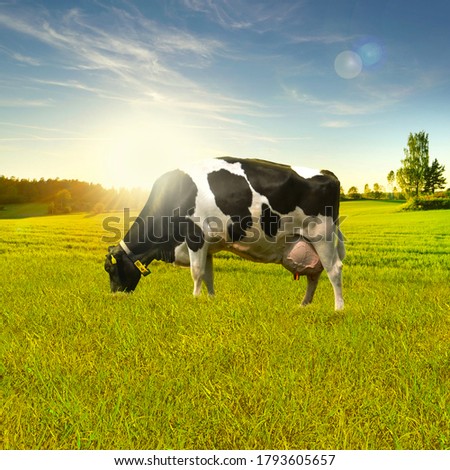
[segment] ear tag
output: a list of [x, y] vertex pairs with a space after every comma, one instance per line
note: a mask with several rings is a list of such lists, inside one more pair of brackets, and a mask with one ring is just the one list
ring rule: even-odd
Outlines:
[[150, 274], [150, 272], [138, 259], [134, 264], [139, 270], [143, 276], [146, 276]]
[[113, 265], [117, 264], [117, 262], [116, 258], [112, 255], [111, 256], [111, 262]]

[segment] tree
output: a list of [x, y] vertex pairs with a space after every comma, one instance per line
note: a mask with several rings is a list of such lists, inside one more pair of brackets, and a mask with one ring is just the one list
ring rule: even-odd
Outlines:
[[393, 191], [393, 195], [394, 199], [404, 199], [404, 195], [400, 192], [400, 194], [396, 186], [394, 186]]
[[388, 194], [388, 198], [390, 199], [395, 198], [395, 197], [394, 193], [396, 188], [394, 187], [395, 183], [395, 172], [392, 170], [388, 173], [387, 178], [388, 188], [390, 188], [390, 193]]
[[71, 204], [72, 202], [72, 196], [69, 190], [65, 189], [61, 189], [63, 190], [58, 191], [55, 196], [54, 199], [54, 205], [55, 203], [54, 210], [55, 208], [58, 213], [70, 213], [72, 210]]
[[377, 183], [375, 183], [373, 189], [373, 197], [376, 199], [381, 199], [381, 198], [383, 194], [383, 190], [384, 190], [382, 186], [381, 186]]
[[387, 178], [388, 186], [392, 189], [394, 185], [395, 181], [395, 172], [392, 170], [388, 173]]
[[105, 210], [105, 204], [101, 202], [97, 202], [93, 207], [92, 212], [95, 214], [100, 214], [104, 212]]
[[408, 195], [418, 196], [420, 191], [423, 189], [425, 182], [425, 176], [429, 163], [429, 149], [428, 134], [423, 131], [409, 135], [407, 146], [404, 150], [405, 158], [401, 161], [403, 166], [397, 171], [396, 176], [398, 184], [399, 184], [404, 192]]
[[444, 189], [446, 184], [446, 179], [443, 175], [445, 168], [442, 164], [441, 166], [435, 158], [431, 166], [426, 169], [424, 177], [425, 178], [424, 189], [424, 193], [430, 193], [430, 191], [433, 195], [436, 189]]
[[361, 195], [360, 195], [357, 187], [355, 186], [353, 186], [349, 188], [347, 195], [350, 199], [355, 199], [353, 200], [360, 199], [361, 199]]

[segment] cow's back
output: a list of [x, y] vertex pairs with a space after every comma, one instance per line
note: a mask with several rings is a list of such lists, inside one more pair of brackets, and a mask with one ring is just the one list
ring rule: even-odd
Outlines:
[[222, 157], [221, 159], [229, 163], [240, 165], [245, 174], [248, 181], [255, 191], [267, 198], [271, 208], [281, 214], [288, 214], [298, 208], [302, 209], [305, 214], [313, 216], [324, 215], [330, 211], [326, 208], [332, 207], [337, 218], [338, 213], [340, 186], [339, 180], [332, 172], [325, 170], [317, 170], [309, 168], [293, 167], [287, 165], [256, 159], [242, 159], [231, 157]]
[[[196, 223], [205, 230], [211, 239], [235, 243], [253, 244], [253, 247], [244, 247], [247, 252], [254, 250], [256, 254], [263, 255], [265, 241], [269, 241], [272, 245], [268, 251], [274, 251], [273, 243], [278, 241], [279, 236], [298, 234], [305, 216], [329, 216], [331, 210], [337, 217], [339, 201], [339, 182], [333, 174], [310, 169], [294, 169], [290, 166], [256, 159], [242, 159], [231, 157], [224, 157], [203, 162], [189, 167], [184, 170], [190, 177], [197, 189], [195, 207], [192, 216]], [[293, 222], [281, 227], [281, 222], [288, 218]], [[241, 251], [242, 247], [238, 244], [236, 248]], [[267, 253], [272, 260], [274, 256]]]

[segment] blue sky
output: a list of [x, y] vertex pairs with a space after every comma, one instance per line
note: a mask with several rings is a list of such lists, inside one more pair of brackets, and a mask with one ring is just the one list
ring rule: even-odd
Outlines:
[[262, 158], [303, 166], [331, 169], [338, 175], [346, 191], [353, 184], [362, 190], [365, 183], [387, 186], [386, 174], [398, 168], [410, 132], [427, 131], [430, 139], [430, 156], [446, 166], [450, 186], [450, 3], [446, 0], [298, 0], [258, 1], [230, 0], [138, 0], [50, 1], [0, 0], [0, 174], [30, 178], [51, 177], [74, 178], [115, 186], [150, 186], [160, 173], [191, 161], [224, 155]]

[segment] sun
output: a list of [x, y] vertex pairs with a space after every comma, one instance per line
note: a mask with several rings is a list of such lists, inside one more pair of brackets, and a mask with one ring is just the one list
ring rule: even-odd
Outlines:
[[165, 172], [205, 157], [205, 146], [201, 135], [187, 126], [168, 122], [151, 115], [144, 118], [120, 119], [102, 130], [103, 143], [98, 150], [100, 159], [97, 177], [107, 186], [131, 188], [136, 187], [150, 188], [155, 180]]

